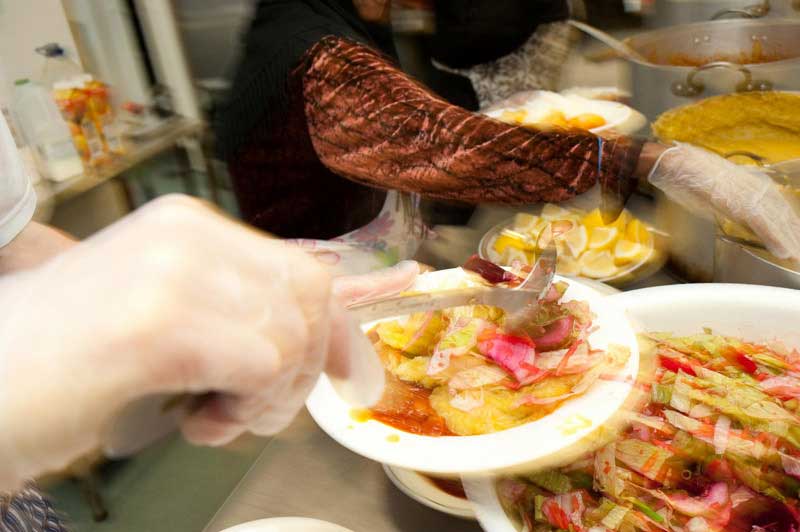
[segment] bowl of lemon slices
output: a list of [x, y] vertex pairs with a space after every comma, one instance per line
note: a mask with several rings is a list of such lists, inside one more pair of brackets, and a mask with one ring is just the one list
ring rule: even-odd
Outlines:
[[548, 203], [536, 214], [522, 212], [489, 230], [479, 242], [479, 256], [501, 265], [534, 264], [539, 252], [539, 235], [548, 227], [553, 228], [558, 252], [557, 272], [562, 275], [587, 278], [619, 287], [638, 281], [656, 272], [663, 266], [666, 259], [665, 247], [666, 235], [638, 219], [626, 210], [612, 223], [605, 224], [598, 208], [588, 212]]

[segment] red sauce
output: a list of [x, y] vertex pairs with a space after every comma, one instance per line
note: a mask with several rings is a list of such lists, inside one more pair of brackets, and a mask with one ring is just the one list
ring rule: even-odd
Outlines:
[[431, 390], [404, 382], [387, 372], [386, 379], [386, 385], [383, 397], [371, 410], [371, 418], [403, 431], [415, 434], [430, 436], [450, 436], [454, 435], [447, 427], [445, 421], [431, 406], [429, 400]]
[[468, 499], [467, 498], [462, 482], [459, 480], [438, 478], [425, 475], [422, 475], [430, 482], [439, 489], [452, 496], [464, 499]]

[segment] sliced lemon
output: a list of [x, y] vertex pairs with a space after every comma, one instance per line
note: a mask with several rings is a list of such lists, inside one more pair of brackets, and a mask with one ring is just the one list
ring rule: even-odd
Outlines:
[[616, 264], [619, 265], [631, 263], [640, 263], [646, 261], [653, 248], [649, 248], [639, 243], [624, 239], [620, 239], [614, 247], [614, 259]]
[[501, 255], [501, 264], [506, 265], [512, 265], [516, 260], [523, 264], [533, 264], [535, 255], [533, 251], [523, 250], [512, 247], [507, 247]]
[[643, 222], [637, 219], [632, 219], [627, 225], [625, 229], [625, 239], [642, 244], [648, 247], [652, 247], [651, 238], [652, 238], [650, 232]]
[[591, 230], [588, 246], [591, 250], [604, 250], [613, 248], [620, 232], [615, 227], [597, 227]]
[[577, 260], [567, 255], [559, 255], [557, 262], [557, 270], [558, 274], [574, 276], [580, 275], [581, 271], [581, 266]]
[[573, 214], [572, 212], [557, 205], [548, 203], [542, 208], [541, 215], [540, 213], [541, 218], [548, 221], [552, 221], [565, 219], [569, 219]]
[[632, 217], [627, 210], [623, 210], [617, 219], [606, 226], [610, 227], [615, 227], [619, 232], [621, 236], [624, 232], [627, 226], [632, 219]]
[[603, 218], [599, 209], [595, 209], [590, 212], [582, 219], [582, 223], [590, 232], [595, 228], [604, 226]]
[[577, 225], [572, 229], [561, 236], [572, 258], [577, 258], [585, 251], [588, 245], [588, 232], [585, 226], [581, 225]]
[[533, 246], [520, 238], [505, 234], [500, 234], [494, 242], [493, 247], [496, 252], [502, 255], [508, 247], [520, 250], [533, 250]]
[[609, 251], [602, 251], [588, 250], [578, 259], [581, 269], [581, 275], [595, 279], [602, 279], [614, 276], [618, 271], [612, 255]]
[[536, 228], [541, 220], [538, 216], [526, 213], [517, 213], [514, 218], [513, 227], [515, 231], [525, 234], [528, 234], [536, 232]]

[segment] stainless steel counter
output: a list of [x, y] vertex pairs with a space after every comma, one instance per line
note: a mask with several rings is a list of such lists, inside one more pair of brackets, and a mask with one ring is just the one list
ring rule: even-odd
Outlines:
[[204, 532], [216, 532], [239, 523], [267, 517], [288, 516], [310, 517], [333, 522], [357, 532], [421, 532], [426, 531], [455, 532], [476, 532], [481, 530], [477, 523], [447, 516], [423, 506], [404, 495], [391, 484], [378, 463], [360, 457], [342, 447], [319, 429], [305, 410], [295, 421], [289, 429], [272, 439], [250, 470], [206, 528]]

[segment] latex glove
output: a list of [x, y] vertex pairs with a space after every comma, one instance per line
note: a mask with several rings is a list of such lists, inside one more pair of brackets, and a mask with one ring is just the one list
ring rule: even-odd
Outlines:
[[761, 169], [740, 166], [706, 150], [686, 144], [678, 144], [662, 153], [649, 175], [648, 181], [691, 211], [709, 218], [720, 215], [751, 229], [777, 258], [800, 260], [800, 218], [790, 202], [780, 191], [776, 184]]
[[[35, 269], [7, 276], [0, 283], [0, 414], [0, 491], [20, 486], [24, 479], [59, 469], [99, 446], [105, 429], [123, 405], [147, 395], [214, 392], [201, 407], [183, 420], [182, 431], [192, 442], [225, 444], [247, 429], [262, 435], [279, 431], [291, 421], [324, 367], [334, 373], [349, 370], [349, 328], [332, 326], [348, 322], [345, 312], [333, 297], [331, 277], [320, 264], [303, 253], [220, 216], [196, 201], [181, 197], [167, 197], [154, 202]], [[414, 269], [406, 266], [393, 270], [409, 284], [413, 279]], [[391, 276], [391, 291], [403, 284]], [[362, 362], [380, 367], [376, 357]]]

